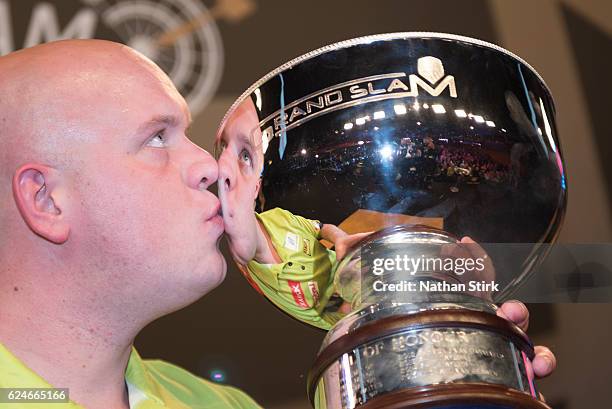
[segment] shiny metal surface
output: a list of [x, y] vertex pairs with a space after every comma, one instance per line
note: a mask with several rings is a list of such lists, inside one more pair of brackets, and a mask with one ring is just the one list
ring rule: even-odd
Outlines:
[[[335, 273], [334, 285], [341, 297], [351, 303], [353, 310], [360, 309], [362, 304], [383, 303], [417, 303], [430, 304], [457, 298], [450, 290], [442, 297], [442, 293], [420, 288], [438, 287], [443, 284], [456, 287], [463, 286], [465, 290], [453, 292], [459, 293], [464, 301], [471, 296], [491, 301], [493, 297], [492, 291], [482, 291], [470, 290], [469, 282], [487, 282], [508, 283], [513, 277], [504, 277], [496, 271], [483, 248], [476, 243], [457, 243], [458, 239], [440, 230], [408, 225], [398, 225], [369, 235], [353, 245], [339, 263]], [[449, 260], [449, 257], [460, 258], [481, 258], [483, 269], [475, 271], [460, 271], [456, 268], [445, 271], [440, 263], [428, 266], [424, 265], [409, 272], [405, 269], [409, 265], [386, 271], [381, 276], [373, 273], [375, 269], [372, 263], [375, 259], [384, 259], [407, 258], [413, 260], [423, 259], [436, 260]], [[413, 284], [413, 291], [376, 291], [388, 284], [399, 285], [403, 288]]]

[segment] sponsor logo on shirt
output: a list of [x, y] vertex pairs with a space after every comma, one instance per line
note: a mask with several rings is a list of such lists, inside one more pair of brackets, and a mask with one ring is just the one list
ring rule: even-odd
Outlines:
[[310, 307], [306, 301], [305, 295], [302, 288], [300, 283], [295, 281], [287, 280], [294, 300], [298, 306], [305, 309]]
[[320, 295], [319, 292], [318, 285], [316, 281], [309, 281], [308, 283], [308, 287], [312, 295], [314, 304], [316, 305], [318, 303]]
[[312, 246], [310, 240], [306, 239], [308, 238], [303, 238], [302, 240], [303, 244], [302, 249], [303, 253], [309, 256], [312, 256]]
[[285, 238], [284, 247], [289, 250], [298, 251], [299, 247], [299, 236], [296, 234], [291, 232], [287, 232]]

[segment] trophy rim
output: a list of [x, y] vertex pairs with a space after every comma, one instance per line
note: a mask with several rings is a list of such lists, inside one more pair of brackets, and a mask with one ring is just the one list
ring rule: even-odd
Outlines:
[[343, 260], [349, 258], [347, 256], [353, 253], [360, 248], [368, 244], [387, 237], [394, 233], [399, 232], [431, 233], [443, 235], [455, 240], [456, 242], [460, 242], [460, 238], [453, 234], [444, 230], [421, 224], [416, 223], [414, 224], [410, 223], [408, 224], [400, 224], [389, 226], [371, 233], [349, 246], [345, 253], [346, 255]]
[[418, 38], [431, 38], [452, 40], [464, 42], [474, 45], [491, 49], [502, 53], [518, 61], [530, 70], [539, 80], [550, 96], [553, 96], [550, 88], [537, 70], [522, 58], [510, 51], [496, 44], [475, 38], [456, 34], [439, 32], [419, 31], [412, 32], [397, 32], [376, 34], [357, 37], [337, 42], [312, 50], [292, 59], [272, 70], [255, 82], [237, 98], [224, 115], [216, 133], [215, 139], [219, 138], [225, 126], [227, 121], [240, 104], [262, 85], [277, 75], [292, 68], [298, 64], [328, 52], [347, 48], [358, 45], [371, 43], [377, 41], [383, 41]]

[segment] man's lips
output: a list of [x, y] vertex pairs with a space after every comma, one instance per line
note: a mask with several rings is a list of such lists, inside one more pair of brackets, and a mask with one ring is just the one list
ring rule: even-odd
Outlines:
[[220, 233], [222, 233], [225, 229], [224, 221], [223, 220], [222, 216], [218, 215], [215, 215], [206, 222], [212, 223], [216, 225], [220, 228]]
[[210, 220], [222, 214], [221, 208], [221, 204], [219, 200], [216, 200], [214, 204], [210, 210], [205, 218], [206, 221]]
[[224, 229], [224, 225], [222, 215], [221, 205], [219, 201], [216, 201], [215, 205], [212, 208], [205, 218], [205, 222], [214, 224], [220, 227], [221, 233]]

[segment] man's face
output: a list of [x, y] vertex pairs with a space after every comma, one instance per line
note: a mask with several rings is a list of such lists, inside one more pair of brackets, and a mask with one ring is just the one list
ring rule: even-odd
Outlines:
[[261, 149], [261, 132], [258, 127], [259, 121], [254, 104], [248, 97], [233, 113], [228, 120], [220, 136], [216, 142], [216, 147], [219, 166], [219, 196], [222, 205], [225, 230], [231, 241], [232, 237], [248, 237], [255, 241], [256, 220], [254, 214], [254, 206], [259, 190], [263, 156]]
[[132, 299], [142, 297], [142, 302], [157, 298], [152, 304], [163, 314], [191, 303], [222, 282], [227, 267], [217, 245], [223, 230], [219, 200], [206, 189], [218, 179], [218, 167], [213, 157], [190, 141], [186, 135], [191, 119], [185, 101], [162, 73], [145, 67], [124, 67], [121, 76], [95, 78], [99, 82], [109, 81], [103, 92], [85, 93], [81, 102], [96, 107], [95, 114], [79, 118], [91, 134], [86, 143], [74, 148], [76, 164], [74, 173], [75, 199], [81, 203], [73, 214], [76, 218], [70, 239], [86, 245], [86, 254], [90, 254], [89, 269], [109, 272], [104, 276], [89, 277], [83, 281], [84, 285], [114, 287], [115, 292]]

